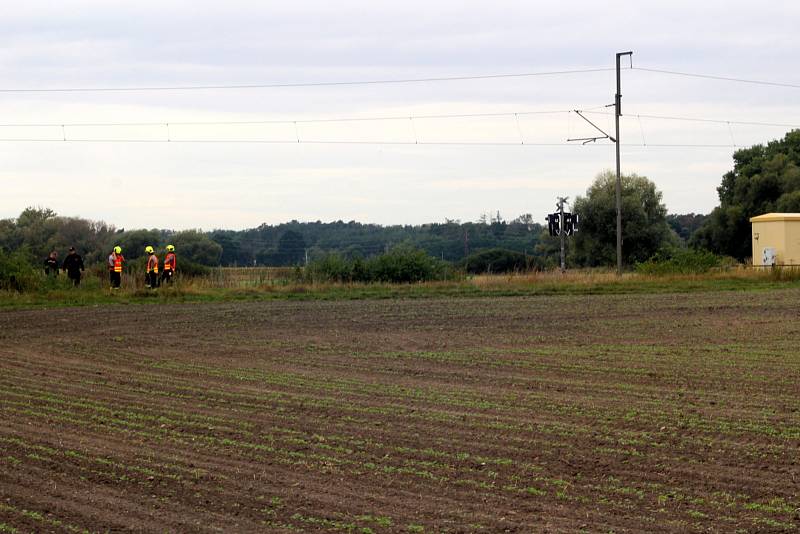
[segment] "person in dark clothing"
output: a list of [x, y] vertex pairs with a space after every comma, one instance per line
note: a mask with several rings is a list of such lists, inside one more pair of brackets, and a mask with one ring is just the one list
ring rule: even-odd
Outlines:
[[47, 276], [52, 276], [57, 277], [59, 269], [59, 263], [57, 259], [58, 254], [56, 251], [52, 251], [49, 255], [44, 261], [44, 271]]
[[76, 251], [74, 247], [70, 247], [69, 252], [62, 265], [62, 269], [66, 272], [69, 279], [73, 281], [75, 287], [79, 286], [81, 281], [81, 274], [84, 270], [84, 264], [81, 256]]

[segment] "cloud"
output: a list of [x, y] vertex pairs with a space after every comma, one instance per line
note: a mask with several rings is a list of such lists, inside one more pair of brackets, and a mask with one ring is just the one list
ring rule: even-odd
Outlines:
[[[7, 6], [0, 21], [0, 78], [4, 87], [44, 87], [215, 84], [333, 81], [522, 72], [613, 65], [614, 52], [633, 49], [634, 65], [800, 83], [800, 75], [790, 68], [800, 51], [795, 25], [800, 5], [784, 2], [763, 3], [756, 8], [742, 1], [576, 2], [557, 4], [514, 1], [483, 2], [446, 0], [434, 2], [159, 2], [113, 3], [101, 1], [19, 3]], [[511, 214], [548, 212], [556, 195], [581, 195], [599, 170], [613, 166], [613, 146], [442, 146], [254, 144], [0, 142], [0, 178], [8, 185], [0, 201], [0, 216], [15, 216], [28, 204], [48, 205], [60, 212], [107, 220], [120, 226], [235, 227], [292, 219], [358, 219], [386, 223], [422, 223], [447, 217], [471, 220], [489, 209]], [[0, 108], [3, 123], [154, 122], [158, 125], [138, 127], [66, 127], [67, 138], [171, 140], [372, 141], [396, 142], [431, 141], [561, 143], [571, 135], [591, 135], [592, 128], [573, 115], [382, 121], [288, 125], [178, 126], [179, 121], [302, 120], [322, 118], [531, 111], [598, 107], [613, 102], [614, 72], [576, 75], [412, 84], [195, 92], [2, 94]], [[622, 142], [649, 144], [683, 142], [747, 145], [781, 137], [787, 128], [693, 123], [633, 117], [637, 114], [670, 115], [794, 124], [800, 117], [795, 90], [684, 78], [627, 69], [623, 74]], [[663, 149], [624, 146], [623, 170], [647, 175], [657, 183], [671, 212], [707, 212], [717, 203], [716, 188], [723, 173], [732, 167], [731, 149]], [[0, 138], [64, 138], [61, 127], [0, 127]], [[612, 115], [596, 115], [597, 124], [609, 132], [614, 127]]]

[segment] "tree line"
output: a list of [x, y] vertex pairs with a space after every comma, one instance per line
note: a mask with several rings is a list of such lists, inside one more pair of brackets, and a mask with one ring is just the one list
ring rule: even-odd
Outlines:
[[[299, 265], [336, 255], [347, 261], [382, 256], [397, 246], [421, 251], [446, 262], [485, 270], [544, 268], [556, 265], [559, 252], [559, 238], [549, 236], [541, 213], [537, 218], [527, 213], [507, 221], [498, 213], [473, 222], [446, 219], [440, 223], [384, 226], [351, 221], [282, 223], [243, 230], [179, 231], [164, 229], [118, 229], [104, 222], [60, 216], [48, 208], [28, 207], [16, 218], [0, 219], [0, 252], [24, 251], [33, 259], [43, 259], [49, 252], [75, 246], [88, 263], [101, 262], [114, 245], [122, 246], [128, 260], [143, 256], [146, 244], [159, 248], [173, 243], [182, 258], [205, 266]], [[646, 177], [633, 174], [622, 176], [623, 228], [623, 262], [630, 266], [689, 247], [743, 260], [751, 255], [749, 217], [773, 211], [800, 212], [800, 130], [793, 130], [780, 139], [734, 152], [734, 168], [725, 174], [718, 189], [720, 205], [709, 214], [669, 214], [656, 184]], [[573, 211], [581, 216], [580, 231], [569, 240], [568, 260], [571, 266], [609, 266], [615, 264], [616, 246], [615, 176], [608, 170], [598, 175], [584, 194], [573, 201]]]

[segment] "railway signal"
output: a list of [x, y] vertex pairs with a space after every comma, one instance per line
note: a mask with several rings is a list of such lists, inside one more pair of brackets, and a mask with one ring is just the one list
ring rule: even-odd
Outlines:
[[556, 205], [558, 212], [552, 213], [547, 215], [548, 228], [550, 236], [560, 237], [560, 263], [561, 273], [565, 272], [565, 237], [574, 235], [578, 231], [579, 225], [579, 215], [564, 211], [564, 204], [567, 203], [568, 197], [558, 197], [558, 201]]

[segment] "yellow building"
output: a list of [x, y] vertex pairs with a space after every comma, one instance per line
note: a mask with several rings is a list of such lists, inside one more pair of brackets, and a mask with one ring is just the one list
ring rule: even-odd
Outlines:
[[785, 265], [800, 265], [800, 213], [769, 213], [751, 218], [752, 228], [752, 254], [754, 266]]

